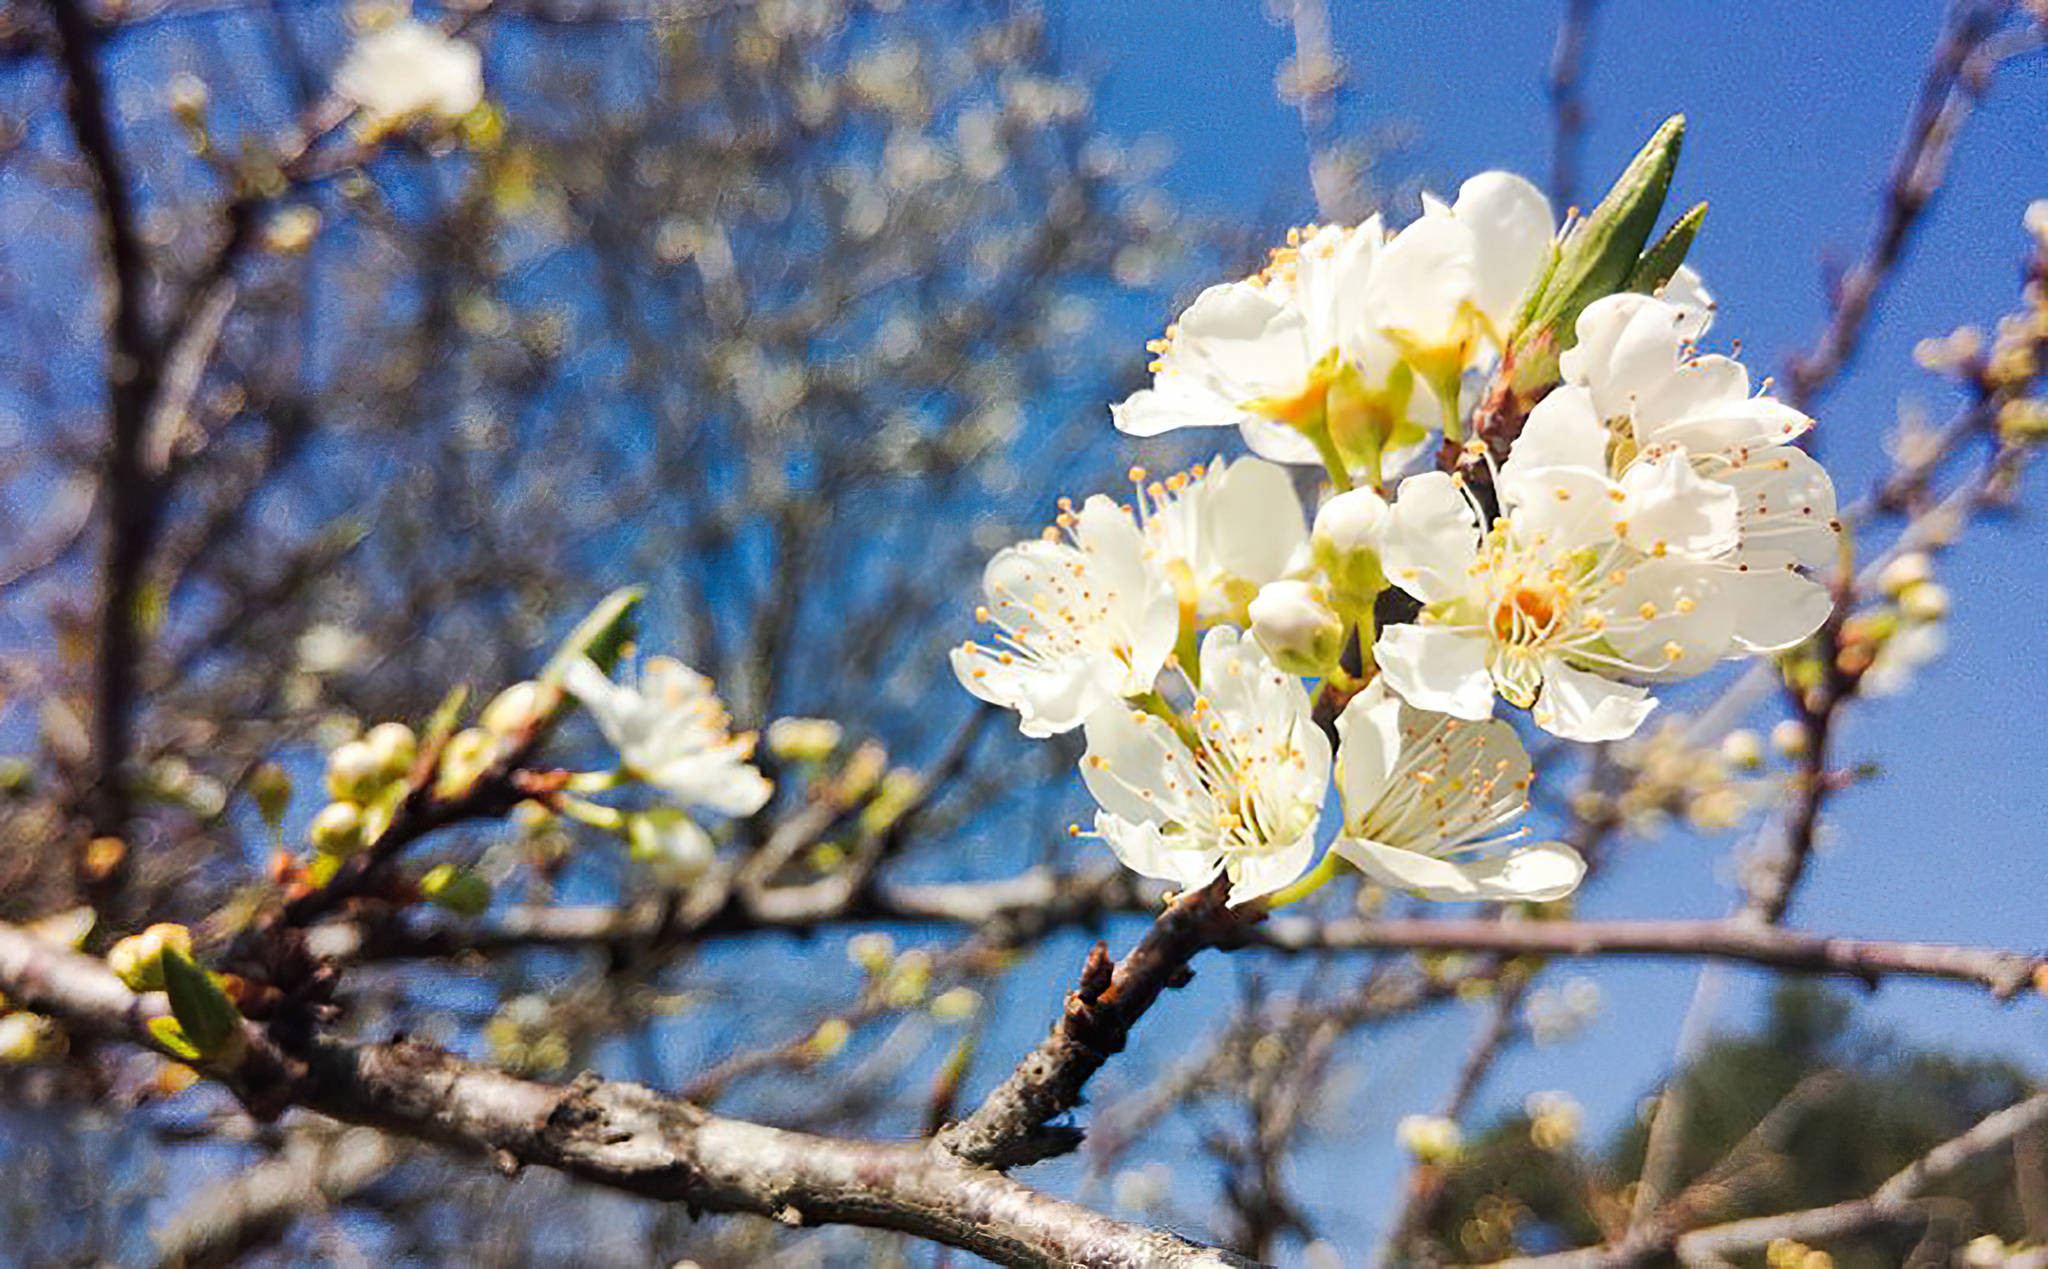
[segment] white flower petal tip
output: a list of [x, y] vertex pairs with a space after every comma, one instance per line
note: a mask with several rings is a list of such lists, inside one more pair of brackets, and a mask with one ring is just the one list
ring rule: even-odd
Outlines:
[[472, 44], [447, 36], [435, 27], [405, 18], [360, 37], [334, 75], [334, 93], [359, 104], [364, 130], [378, 133], [418, 117], [461, 118], [482, 102], [481, 52]]

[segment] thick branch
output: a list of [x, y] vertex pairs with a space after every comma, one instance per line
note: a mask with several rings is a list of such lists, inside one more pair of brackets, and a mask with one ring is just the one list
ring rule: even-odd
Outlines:
[[[1052, 1198], [932, 1145], [832, 1139], [723, 1118], [643, 1087], [586, 1077], [567, 1088], [518, 1079], [413, 1041], [358, 1046], [320, 1039], [292, 1052], [277, 1050], [259, 1028], [249, 1027], [249, 1054], [235, 1065], [206, 1071], [264, 1110], [297, 1105], [352, 1123], [491, 1157], [506, 1169], [538, 1164], [611, 1188], [708, 1212], [750, 1212], [794, 1226], [842, 1223], [895, 1231], [955, 1246], [1007, 1266], [1241, 1269], [1252, 1262]], [[134, 996], [100, 963], [0, 923], [0, 990], [14, 1003], [52, 1015], [71, 1028], [153, 1048], [145, 1022], [167, 1011], [161, 995]]]

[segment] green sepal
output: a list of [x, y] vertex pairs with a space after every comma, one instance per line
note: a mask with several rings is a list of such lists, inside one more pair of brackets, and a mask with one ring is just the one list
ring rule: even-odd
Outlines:
[[1643, 252], [1629, 276], [1623, 290], [1651, 294], [1665, 286], [1683, 264], [1702, 223], [1708, 205], [1701, 201], [1677, 219], [1654, 244]]
[[187, 1037], [183, 1028], [175, 1018], [158, 1016], [147, 1019], [146, 1028], [159, 1046], [182, 1060], [193, 1062], [201, 1060], [203, 1056]]
[[634, 637], [636, 610], [644, 596], [644, 588], [633, 586], [619, 589], [606, 596], [572, 631], [544, 668], [539, 680], [545, 686], [559, 689], [570, 664], [580, 657], [586, 657], [609, 675]]
[[198, 1055], [209, 1058], [222, 1051], [243, 1023], [240, 1013], [211, 975], [176, 947], [166, 945], [161, 954], [166, 992], [176, 1021]]
[[1558, 356], [1575, 342], [1575, 322], [1580, 312], [1595, 300], [1628, 289], [1663, 207], [1677, 163], [1685, 129], [1684, 116], [1675, 114], [1661, 125], [1590, 214], [1568, 231], [1558, 249], [1558, 257], [1517, 325], [1510, 352], [1516, 395], [1531, 401], [1555, 380]]

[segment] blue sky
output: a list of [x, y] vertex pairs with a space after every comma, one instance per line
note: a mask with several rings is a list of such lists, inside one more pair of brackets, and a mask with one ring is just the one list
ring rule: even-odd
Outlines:
[[[1601, 6], [1583, 92], [1588, 115], [1579, 197], [1594, 198], [1661, 118], [1682, 111], [1691, 123], [1673, 202], [1711, 204], [1694, 260], [1721, 301], [1715, 342], [1737, 341], [1757, 377], [1775, 373], [1821, 329], [1824, 265], [1854, 261], [1871, 236], [1881, 184], [1938, 32], [1943, 5], [1926, 1], [1870, 7], [1801, 0], [1762, 7], [1653, 2]], [[1855, 710], [1839, 754], [1882, 763], [1883, 778], [1838, 799], [1830, 839], [1792, 913], [1794, 925], [1848, 935], [2039, 947], [2041, 825], [2048, 821], [2048, 745], [2035, 704], [2048, 692], [2048, 661], [2035, 642], [2048, 601], [2038, 515], [2022, 507], [2016, 518], [1974, 528], [1940, 568], [1956, 599], [1950, 651], [1904, 695]], [[1311, 219], [1301, 128], [1270, 87], [1292, 38], [1257, 2], [1100, 0], [1066, 7], [1059, 27], [1078, 68], [1102, 76], [1101, 118], [1113, 132], [1163, 135], [1177, 152], [1165, 185], [1195, 211], [1253, 222]], [[1876, 314], [1859, 361], [1817, 409], [1826, 457], [1848, 502], [1884, 470], [1883, 440], [1906, 402], [1942, 418], [1956, 398], [1910, 359], [1914, 342], [1968, 321], [1985, 327], [2014, 305], [2026, 202], [2048, 195], [2048, 155], [2038, 144], [2048, 107], [2048, 63], [2009, 64], [1962, 135], [1948, 184]], [[1340, 119], [1352, 131], [1399, 123], [1413, 142], [1387, 161], [1386, 183], [1415, 178], [1448, 195], [1466, 175], [1498, 166], [1543, 179], [1551, 163], [1551, 117], [1543, 89], [1561, 3], [1330, 3], [1332, 31], [1351, 73]], [[1587, 1102], [1597, 1123], [1612, 1124], [1667, 1064], [1696, 976], [1683, 966], [1598, 966], [1607, 1008], [1581, 1041], [1506, 1062], [1492, 1085], [1496, 1104], [1514, 1104], [1529, 1089], [1563, 1087]], [[1583, 907], [1590, 917], [1718, 916], [1733, 900], [1727, 841], [1669, 837], [1631, 846]], [[1966, 987], [1904, 983], [1869, 997], [1870, 1017], [1897, 1030], [1904, 1043], [1996, 1050], [2034, 1065], [2047, 1028], [2038, 1001], [1999, 1007]], [[1361, 1114], [1386, 1124], [1439, 1098], [1468, 1041], [1473, 1019], [1455, 1015], [1376, 1046]], [[1721, 978], [1716, 1018], [1737, 1026], [1752, 1016], [1764, 979], [1735, 969]], [[1148, 334], [1140, 319], [1123, 337], [1134, 347]]]

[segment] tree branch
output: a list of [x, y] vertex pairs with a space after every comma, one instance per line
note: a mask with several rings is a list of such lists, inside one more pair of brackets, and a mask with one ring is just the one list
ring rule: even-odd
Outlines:
[[1627, 956], [1723, 959], [1744, 962], [1778, 970], [1851, 976], [1873, 985], [1890, 975], [1940, 978], [1977, 984], [2004, 1001], [2048, 976], [2048, 955], [1987, 948], [1850, 939], [1792, 931], [1733, 918], [1721, 920], [1503, 923], [1479, 920], [1344, 920], [1322, 923], [1280, 918], [1245, 935], [1251, 944], [1291, 952], [1405, 949], [1571, 957]]
[[[598, 1185], [706, 1212], [751, 1213], [794, 1226], [840, 1223], [896, 1231], [968, 1250], [1002, 1265], [1031, 1267], [1100, 1266], [1104, 1269], [1242, 1269], [1253, 1262], [1049, 1197], [934, 1145], [834, 1139], [728, 1119], [641, 1086], [584, 1077], [565, 1088], [518, 1079], [417, 1041], [359, 1045], [323, 1039], [287, 1051], [252, 1023], [245, 1055], [232, 1065], [206, 1064], [203, 1069], [263, 1113], [298, 1105], [341, 1120], [491, 1158], [509, 1172], [527, 1165], [545, 1166]], [[73, 1029], [158, 1050], [146, 1023], [169, 1012], [162, 995], [135, 996], [101, 963], [0, 923], [0, 989], [12, 1003], [50, 1015]]]

